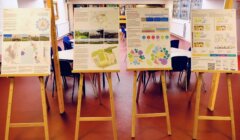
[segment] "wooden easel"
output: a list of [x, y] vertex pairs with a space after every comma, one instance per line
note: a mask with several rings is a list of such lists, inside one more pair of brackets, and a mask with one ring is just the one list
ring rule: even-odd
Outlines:
[[58, 54], [58, 50], [57, 39], [56, 33], [55, 16], [53, 6], [53, 0], [47, 0], [47, 7], [51, 9], [51, 41], [53, 50], [54, 66], [56, 82], [56, 89], [57, 89], [59, 110], [60, 114], [63, 114], [65, 111], [64, 105], [63, 92], [61, 76], [60, 70], [60, 66]]
[[232, 137], [233, 140], [236, 140], [235, 126], [234, 117], [233, 101], [232, 94], [232, 85], [230, 77], [231, 73], [225, 73], [227, 77], [227, 81], [228, 93], [229, 99], [228, 97], [229, 103], [230, 115], [228, 116], [202, 116], [199, 114], [200, 106], [200, 97], [202, 82], [203, 72], [200, 72], [197, 81], [197, 86], [196, 103], [195, 107], [194, 122], [193, 135], [193, 139], [197, 139], [197, 135], [198, 123], [199, 120], [208, 120], [225, 121], [231, 121]]
[[[232, 85], [231, 81], [230, 76], [233, 72], [222, 72], [226, 74], [227, 79], [228, 93], [229, 107], [230, 111], [230, 115], [228, 116], [203, 116], [199, 115], [200, 103], [200, 97], [202, 82], [203, 72], [200, 72], [197, 81], [197, 87], [196, 102], [195, 109], [194, 122], [193, 135], [193, 139], [197, 139], [197, 135], [198, 123], [199, 120], [208, 120], [227, 121], [231, 121], [232, 137], [233, 140], [236, 140], [235, 124], [234, 117], [233, 101], [232, 94]], [[212, 81], [211, 89], [211, 93], [209, 101], [208, 108], [211, 111], [215, 110], [214, 109], [215, 104], [216, 100], [218, 86], [221, 72], [214, 71]], [[224, 9], [231, 9], [233, 6], [233, 0], [225, 0], [224, 7]]]
[[[218, 73], [214, 73], [213, 75], [211, 89], [211, 93], [208, 105], [208, 109], [211, 111], [214, 111], [215, 104], [216, 100], [216, 98], [218, 87], [220, 76], [222, 74]], [[224, 7], [224, 9], [232, 9], [233, 7], [233, 0], [225, 0]]]
[[45, 139], [46, 140], [50, 139], [49, 138], [48, 128], [47, 113], [46, 97], [45, 94], [44, 80], [43, 76], [39, 76], [40, 83], [41, 95], [41, 99], [43, 115], [43, 122], [39, 122], [25, 123], [11, 123], [11, 112], [13, 99], [14, 87], [14, 78], [17, 76], [12, 76], [14, 77], [10, 77], [10, 81], [9, 96], [8, 101], [7, 116], [6, 125], [5, 136], [5, 140], [9, 140], [9, 129], [11, 128], [28, 127], [44, 127]]
[[[114, 140], [117, 140], [117, 134], [116, 119], [115, 112], [114, 101], [113, 92], [112, 83], [111, 72], [108, 71], [107, 76], [107, 80], [109, 84], [110, 103], [111, 109], [111, 116], [109, 117], [81, 117], [81, 111], [82, 93], [83, 79], [86, 72], [81, 72], [80, 75], [80, 79], [79, 83], [80, 85], [78, 91], [78, 101], [77, 108], [76, 119], [75, 136], [75, 140], [78, 140], [79, 134], [79, 132], [80, 122], [85, 121], [112, 121], [113, 134]], [[98, 84], [99, 94], [101, 94], [101, 90], [100, 86], [101, 86], [100, 80], [101, 72], [99, 72], [98, 75]], [[101, 103], [101, 95], [99, 96], [100, 100], [100, 105]]]
[[138, 114], [136, 110], [136, 106], [139, 96], [139, 94], [141, 86], [142, 76], [143, 72], [140, 72], [140, 77], [138, 85], [138, 90], [137, 87], [137, 71], [134, 71], [133, 86], [132, 106], [132, 122], [131, 137], [134, 138], [135, 138], [136, 120], [138, 118], [142, 118], [159, 117], [166, 117], [167, 129], [168, 136], [169, 135], [171, 135], [171, 128], [170, 119], [168, 103], [167, 96], [167, 92], [165, 76], [165, 70], [161, 70], [163, 71], [160, 71], [160, 77], [162, 84], [163, 96], [164, 102], [165, 112], [159, 113], [152, 113]]

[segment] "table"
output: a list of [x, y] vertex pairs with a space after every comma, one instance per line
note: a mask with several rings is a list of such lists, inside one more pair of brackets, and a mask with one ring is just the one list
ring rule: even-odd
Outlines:
[[188, 56], [186, 57], [191, 58], [191, 51], [186, 50], [182, 49], [175, 48], [171, 48], [171, 57], [180, 56]]
[[60, 60], [64, 60], [73, 61], [73, 49], [69, 49], [71, 50], [63, 50], [58, 52], [59, 58]]

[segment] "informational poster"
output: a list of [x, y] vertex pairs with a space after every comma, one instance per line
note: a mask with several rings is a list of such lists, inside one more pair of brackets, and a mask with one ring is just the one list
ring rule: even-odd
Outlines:
[[169, 20], [169, 10], [164, 8], [130, 8], [132, 9], [127, 9], [126, 13], [127, 19], [127, 69], [137, 69], [141, 68], [150, 70], [153, 69], [162, 69], [171, 68], [170, 47], [170, 43]]
[[192, 47], [192, 70], [205, 71], [205, 70], [222, 71], [238, 71], [237, 50], [237, 44], [236, 21], [236, 10], [231, 9], [229, 10], [192, 10], [192, 30], [193, 34]]
[[50, 13], [49, 9], [3, 9], [3, 33], [2, 56], [2, 63], [1, 74], [8, 75], [8, 74], [12, 75], [17, 74], [50, 74], [50, 46], [51, 48], [50, 41]]
[[119, 41], [118, 37], [119, 23], [119, 7], [105, 7], [103, 8], [78, 8], [74, 10], [74, 30], [75, 34], [74, 57], [74, 62], [73, 67], [74, 71], [103, 71], [120, 70], [119, 61], [119, 44], [118, 46]]

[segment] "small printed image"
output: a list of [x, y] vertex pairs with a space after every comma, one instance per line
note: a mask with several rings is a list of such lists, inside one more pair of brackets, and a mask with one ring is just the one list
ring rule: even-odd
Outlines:
[[4, 35], [3, 40], [4, 41], [12, 41], [12, 34], [4, 34], [3, 37]]
[[22, 36], [20, 35], [15, 34], [15, 35], [12, 36], [12, 41], [21, 41], [22, 40]]
[[75, 40], [75, 44], [88, 44], [89, 43], [88, 39], [83, 39], [85, 40], [81, 39], [77, 39], [79, 40]]
[[85, 31], [81, 30], [79, 31], [75, 31], [75, 39], [88, 39], [89, 37], [89, 31]]
[[99, 29], [97, 30], [93, 30], [89, 32], [90, 44], [103, 44], [103, 36], [104, 30], [103, 29]]
[[93, 60], [96, 65], [97, 66], [101, 68], [103, 68], [114, 65], [114, 64], [118, 64], [117, 63], [116, 55], [113, 53], [113, 49], [117, 48], [117, 46], [113, 46], [103, 49], [99, 49], [91, 53], [93, 54], [91, 56]]
[[47, 33], [46, 35], [42, 34], [40, 36], [40, 41], [49, 41], [50, 39], [50, 37]]
[[18, 62], [18, 53], [19, 43], [14, 42], [14, 43], [12, 42], [10, 43], [9, 43], [5, 46], [4, 46], [3, 50], [3, 54], [5, 54], [5, 56], [2, 61], [3, 63], [8, 64], [17, 64]]
[[89, 44], [89, 31], [79, 30], [81, 31], [75, 31], [75, 44]]
[[109, 30], [105, 30], [104, 35], [105, 40], [104, 43], [107, 44], [118, 44], [118, 32], [113, 31]]
[[144, 62], [145, 58], [145, 56], [143, 50], [135, 48], [136, 49], [131, 49], [128, 53], [128, 58], [131, 65], [140, 65]]
[[30, 35], [23, 34], [22, 37], [22, 41], [30, 41], [31, 39], [30, 40]]
[[153, 27], [144, 27], [143, 29], [142, 27], [142, 32], [145, 33], [154, 33], [155, 32], [155, 28]]
[[38, 35], [31, 35], [31, 41], [39, 41], [39, 39], [40, 39]]

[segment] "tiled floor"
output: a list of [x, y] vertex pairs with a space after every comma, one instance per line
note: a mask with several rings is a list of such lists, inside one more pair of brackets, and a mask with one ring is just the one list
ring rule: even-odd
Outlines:
[[[136, 129], [136, 140], [191, 140], [192, 138], [195, 98], [192, 99], [192, 104], [188, 103], [196, 81], [194, 73], [192, 75], [190, 91], [186, 92], [177, 85], [178, 74], [176, 72], [170, 80], [167, 76], [168, 92], [168, 96], [170, 115], [172, 130], [172, 136], [167, 135], [165, 118], [158, 118], [138, 119]], [[39, 83], [37, 78], [16, 78], [15, 83], [15, 92], [13, 101], [12, 115], [11, 122], [23, 122], [42, 121], [42, 113], [40, 102]], [[48, 113], [48, 119], [50, 138], [52, 140], [74, 140], [77, 90], [75, 93], [74, 102], [71, 101], [72, 84], [72, 80], [68, 79], [69, 89], [64, 89], [65, 109], [65, 114], [60, 116], [58, 108], [57, 97], [52, 98], [51, 93], [52, 85], [51, 80], [48, 82], [47, 91], [48, 98], [50, 102], [50, 110]], [[132, 95], [132, 85], [133, 73], [125, 70], [126, 64], [121, 56], [121, 71], [119, 74], [122, 81], [118, 82], [116, 74], [112, 74], [113, 79], [114, 97], [117, 121], [118, 137], [119, 140], [131, 140], [131, 117]], [[229, 115], [227, 96], [227, 88], [224, 74], [220, 81], [215, 112], [210, 112], [206, 109], [211, 85], [211, 74], [205, 74], [204, 77], [206, 84], [207, 92], [201, 95], [201, 114], [216, 115]], [[89, 81], [87, 79], [86, 90], [86, 96], [82, 102], [82, 116], [108, 116], [110, 110], [108, 88], [105, 88], [103, 94], [103, 106], [99, 105], [99, 100], [94, 95]], [[138, 106], [138, 112], [159, 112], [164, 111], [161, 89], [160, 83], [155, 83], [151, 80], [145, 93], [140, 93], [140, 100]], [[231, 140], [231, 135], [230, 122], [210, 121], [201, 121], [199, 127], [198, 138], [202, 140], [214, 139], [217, 140]], [[111, 122], [83, 122], [80, 127], [80, 134], [79, 139], [86, 140], [113, 140]], [[0, 77], [0, 140], [4, 139], [7, 105], [9, 83], [9, 79]], [[10, 140], [42, 140], [44, 135], [42, 128], [15, 128], [10, 130]], [[232, 77], [233, 85], [234, 108], [237, 139], [240, 140], [240, 111], [239, 107], [240, 97], [240, 86], [239, 88], [240, 79], [239, 75], [234, 74]], [[124, 46], [121, 46], [121, 53], [125, 52]], [[156, 80], [159, 81], [159, 75]]]

